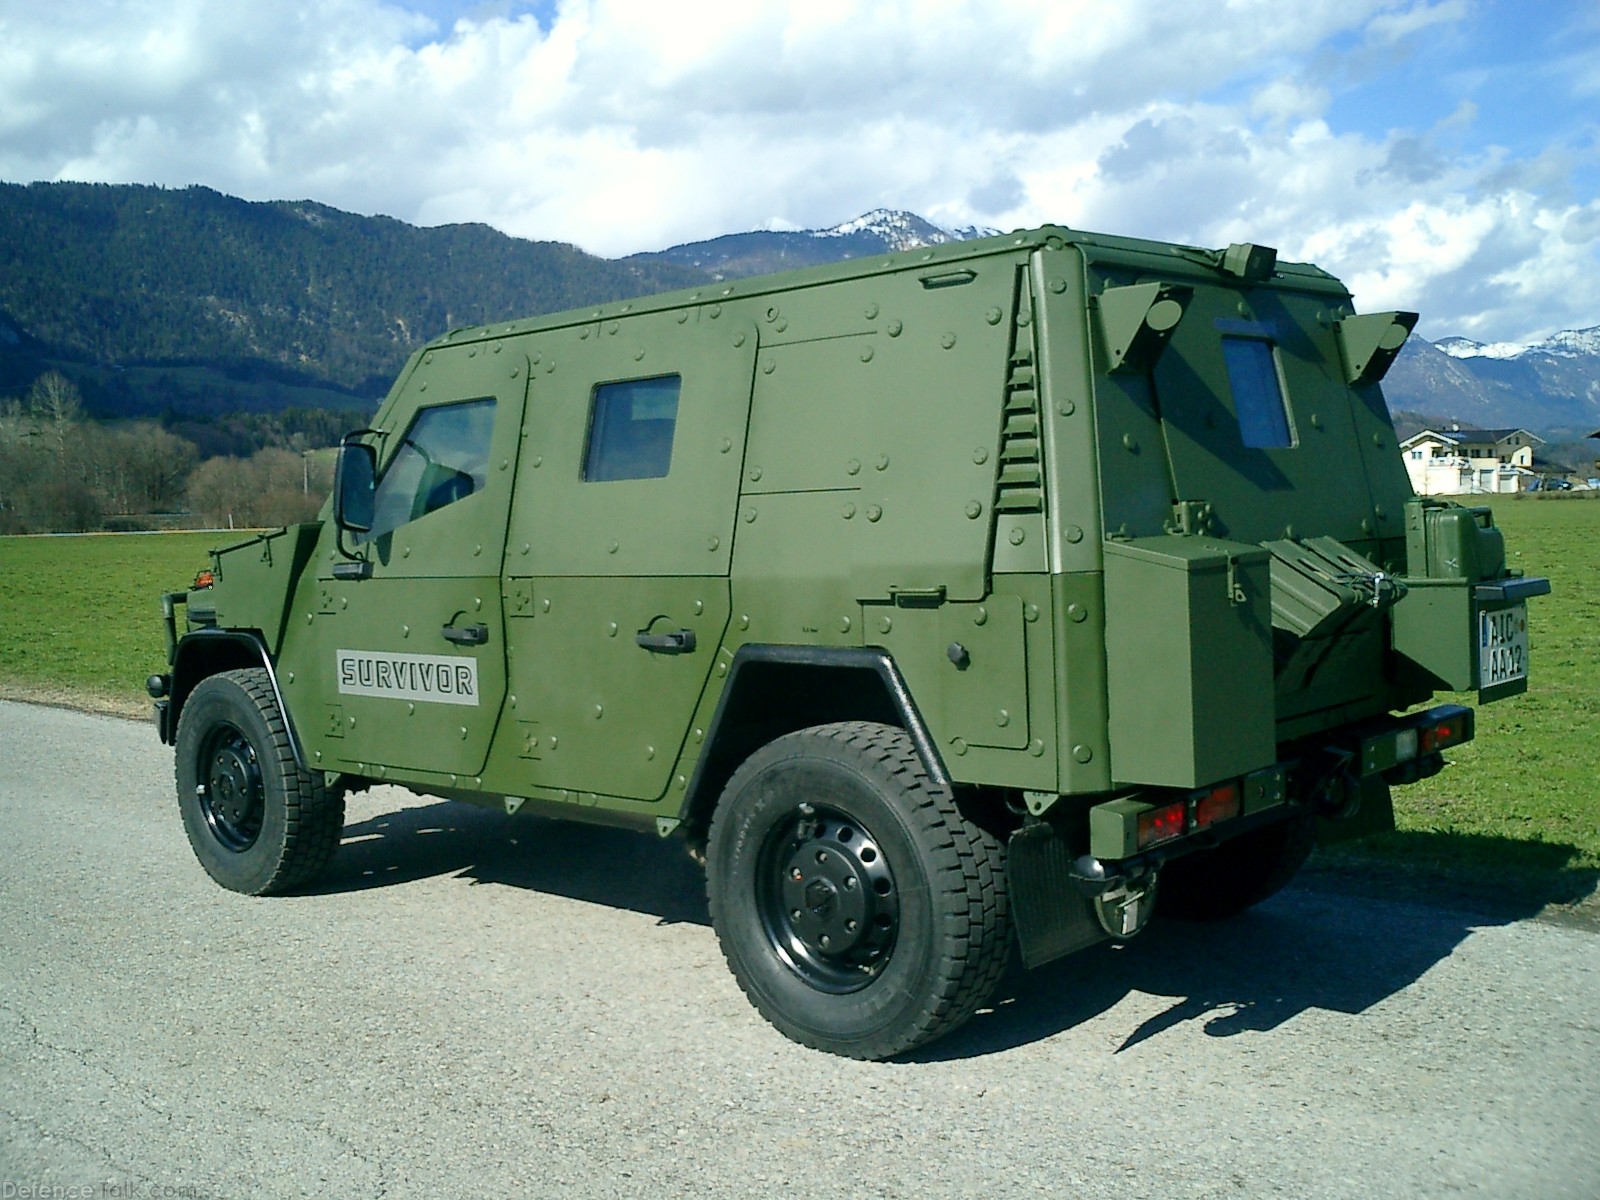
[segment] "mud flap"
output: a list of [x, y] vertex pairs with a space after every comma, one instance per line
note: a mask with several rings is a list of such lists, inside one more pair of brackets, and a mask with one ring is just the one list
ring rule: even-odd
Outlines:
[[1361, 794], [1359, 806], [1354, 814], [1344, 819], [1319, 818], [1317, 822], [1317, 841], [1322, 845], [1348, 841], [1378, 833], [1391, 832], [1396, 828], [1390, 786], [1381, 776], [1373, 775], [1362, 778], [1360, 782]]
[[1023, 827], [1010, 836], [1007, 854], [1008, 891], [1023, 962], [1030, 969], [1108, 939], [1095, 916], [1091, 904], [1074, 879], [1070, 869], [1075, 857], [1050, 825], [1041, 823]]

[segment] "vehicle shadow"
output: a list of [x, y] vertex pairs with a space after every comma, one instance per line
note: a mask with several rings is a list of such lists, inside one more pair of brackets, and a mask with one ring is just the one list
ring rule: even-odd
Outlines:
[[475, 884], [499, 884], [655, 916], [663, 924], [689, 923], [709, 926], [703, 873], [678, 839], [664, 840], [633, 831], [525, 815], [513, 816], [463, 803], [441, 802], [405, 808], [347, 825], [338, 852], [310, 894], [333, 894], [393, 886], [446, 874], [466, 878]]
[[[1381, 857], [1342, 847], [1318, 852], [1297, 882], [1277, 897], [1230, 921], [1203, 924], [1161, 919], [1124, 947], [1104, 944], [1028, 972], [1014, 959], [991, 1002], [960, 1030], [897, 1061], [921, 1063], [979, 1057], [1025, 1046], [1096, 1019], [1135, 993], [1171, 1001], [1135, 1027], [1109, 1032], [1120, 1054], [1191, 1021], [1215, 1038], [1272, 1030], [1311, 1008], [1356, 1015], [1405, 989], [1450, 955], [1474, 930], [1529, 919], [1550, 904], [1568, 904], [1595, 894], [1598, 872], [1570, 867], [1580, 856], [1576, 848], [1545, 845], [1530, 858], [1526, 844], [1479, 837], [1469, 846], [1456, 844], [1463, 834], [1390, 834]], [[447, 875], [555, 895], [653, 916], [661, 923], [709, 925], [703, 873], [678, 842], [620, 829], [500, 812], [444, 801], [387, 812], [346, 826], [343, 844], [314, 893], [335, 895]], [[1464, 886], [1461, 872], [1430, 870], [1438, 864], [1497, 858], [1521, 863], [1514, 886]]]
[[[1310, 1008], [1356, 1015], [1405, 989], [1446, 958], [1475, 930], [1530, 919], [1553, 905], [1572, 905], [1595, 895], [1600, 873], [1570, 865], [1581, 858], [1576, 847], [1544, 844], [1531, 853], [1524, 843], [1470, 835], [1409, 833], [1385, 835], [1383, 858], [1365, 854], [1360, 846], [1319, 853], [1290, 889], [1228, 922], [1204, 923], [1159, 920], [1126, 946], [1106, 944], [1027, 972], [1015, 960], [991, 1003], [963, 1028], [902, 1061], [927, 1062], [982, 1056], [1036, 1042], [1096, 1018], [1132, 993], [1171, 998], [1169, 1007], [1115, 1037], [1118, 1054], [1185, 1023], [1198, 1021], [1206, 1035], [1220, 1037], [1272, 1030]], [[1480, 885], [1441, 864], [1494, 860], [1518, 862], [1517, 874]], [[1574, 923], [1594, 927], [1594, 911]], [[1388, 858], [1398, 848], [1406, 858]]]

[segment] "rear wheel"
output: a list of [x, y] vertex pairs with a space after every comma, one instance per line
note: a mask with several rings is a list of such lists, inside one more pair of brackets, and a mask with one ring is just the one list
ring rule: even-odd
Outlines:
[[281, 893], [309, 883], [326, 865], [338, 843], [343, 823], [343, 795], [296, 765], [284, 719], [266, 670], [255, 668], [216, 674], [199, 683], [184, 704], [176, 738], [176, 774], [179, 805], [188, 839], [201, 864], [216, 882], [229, 889], [251, 895]]
[[1215, 849], [1191, 854], [1168, 863], [1161, 871], [1157, 910], [1162, 915], [1191, 920], [1219, 920], [1232, 917], [1269, 898], [1284, 887], [1303, 866], [1316, 842], [1316, 817], [1309, 812], [1231, 839]]
[[802, 1044], [855, 1058], [887, 1058], [944, 1034], [966, 1020], [991, 993], [1006, 964], [1009, 942], [1002, 843], [961, 815], [952, 794], [928, 778], [905, 731], [873, 723], [851, 722], [817, 727], [783, 736], [754, 753], [731, 778], [713, 818], [708, 845], [708, 893], [713, 923], [733, 974], [756, 1008], [779, 1030]]

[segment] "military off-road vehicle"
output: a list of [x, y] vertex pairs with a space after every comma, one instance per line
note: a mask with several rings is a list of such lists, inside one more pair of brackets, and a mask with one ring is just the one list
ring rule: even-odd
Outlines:
[[1474, 737], [1472, 708], [1430, 704], [1435, 691], [1477, 689], [1483, 702], [1526, 689], [1528, 599], [1549, 586], [1510, 570], [1490, 512], [1413, 496], [1378, 383], [1417, 319], [1407, 312], [1358, 315], [1337, 279], [1251, 243], [1219, 251], [1046, 228], [446, 334], [412, 356], [371, 424], [347, 437], [322, 518], [217, 550], [196, 587], [164, 597], [170, 665], [150, 680], [162, 741], [175, 745], [179, 808], [199, 861], [223, 887], [259, 895], [309, 886], [339, 843], [345, 792], [378, 783], [522, 813], [613, 823], [680, 838], [705, 863], [711, 920], [736, 980], [771, 1024], [801, 1043], [857, 1058], [889, 1057], [952, 1030], [988, 998], [1015, 942], [1028, 966], [1142, 930], [1153, 914], [1221, 918], [1265, 899], [1303, 864], [1321, 818], [1385, 819], [1390, 786], [1439, 771], [1443, 752]]

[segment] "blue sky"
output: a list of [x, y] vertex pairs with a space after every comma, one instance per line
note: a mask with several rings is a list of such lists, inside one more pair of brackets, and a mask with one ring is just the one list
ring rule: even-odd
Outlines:
[[658, 0], [319, 0], [319, 4], [223, 0], [0, 0], [0, 179], [201, 184], [251, 199], [305, 199], [424, 224], [481, 221], [518, 236], [566, 241], [609, 257], [754, 227], [828, 227], [875, 207], [908, 208], [942, 224], [1011, 227], [1047, 222], [1207, 245], [1256, 240], [1340, 274], [1364, 309], [1416, 308], [1424, 336], [1517, 342], [1600, 323], [1600, 3], [1589, 0], [1046, 0], [702, 0], [690, 5]]

